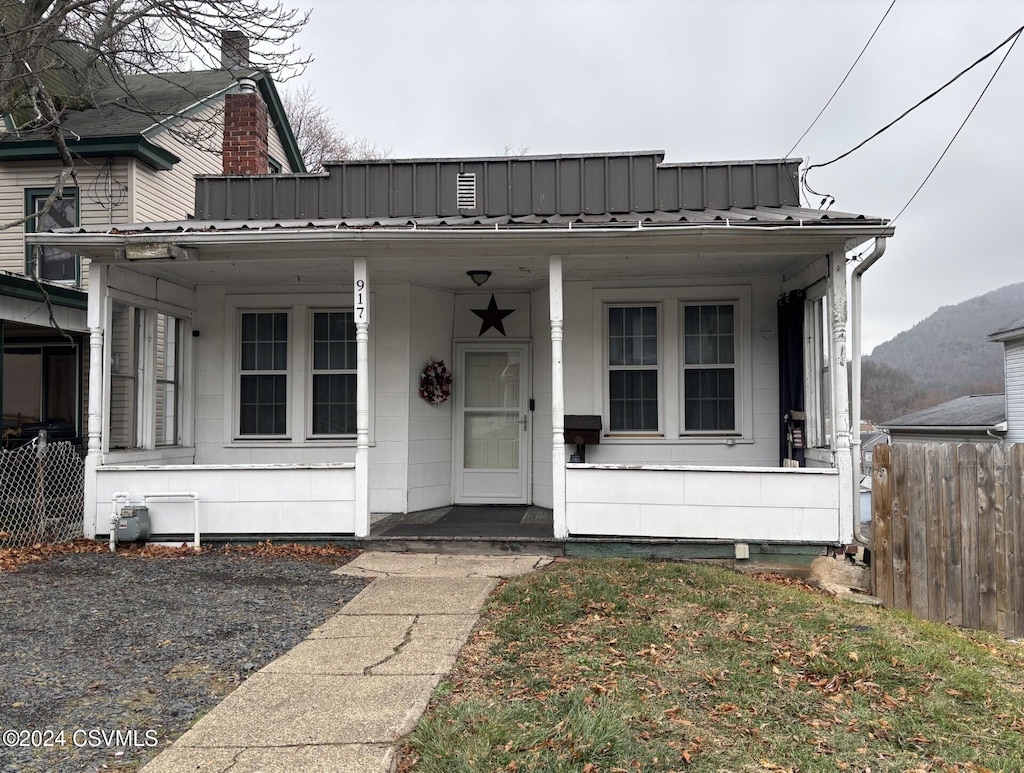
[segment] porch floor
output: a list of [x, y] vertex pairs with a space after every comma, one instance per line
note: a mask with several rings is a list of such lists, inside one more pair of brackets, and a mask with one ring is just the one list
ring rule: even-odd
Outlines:
[[371, 519], [370, 539], [393, 537], [406, 538], [444, 538], [459, 537], [472, 539], [553, 540], [553, 515], [550, 509], [534, 506], [475, 506], [455, 505], [410, 513], [375, 516]]

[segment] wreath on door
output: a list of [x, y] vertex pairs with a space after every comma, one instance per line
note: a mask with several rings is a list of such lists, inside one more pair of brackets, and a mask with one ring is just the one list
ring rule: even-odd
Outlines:
[[446, 402], [451, 395], [452, 377], [443, 360], [437, 360], [431, 359], [422, 372], [420, 380], [420, 396], [431, 405], [440, 405]]

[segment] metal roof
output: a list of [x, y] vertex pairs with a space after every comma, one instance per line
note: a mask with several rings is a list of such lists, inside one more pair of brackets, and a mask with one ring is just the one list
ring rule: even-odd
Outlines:
[[799, 159], [698, 164], [663, 164], [663, 151], [500, 158], [422, 159], [331, 164], [323, 175], [206, 176], [197, 177], [195, 215], [198, 220], [312, 220], [347, 219], [387, 220], [524, 217], [584, 219], [591, 216], [608, 223], [611, 215], [627, 215], [632, 222], [644, 219], [634, 213], [752, 210], [763, 208], [800, 208], [798, 185]]
[[964, 396], [881, 423], [880, 427], [899, 430], [914, 429], [965, 428], [969, 427], [994, 429], [1007, 419], [1005, 397], [1002, 393]]
[[761, 228], [784, 225], [883, 225], [885, 220], [854, 214], [793, 207], [781, 208], [760, 207], [755, 209], [744, 208], [618, 213], [569, 216], [562, 215], [542, 216], [536, 215], [484, 217], [357, 218], [312, 219], [196, 220], [150, 223], [107, 225], [61, 229], [64, 233], [150, 233], [247, 231], [268, 230], [373, 230], [377, 229], [412, 230], [514, 230], [525, 228], [584, 230], [591, 228], [645, 228], [718, 225], [723, 226]]

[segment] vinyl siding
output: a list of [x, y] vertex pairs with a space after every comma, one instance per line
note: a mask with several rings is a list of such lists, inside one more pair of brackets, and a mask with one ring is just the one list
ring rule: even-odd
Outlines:
[[1005, 343], [1005, 386], [1008, 430], [1006, 436], [1006, 442], [1024, 442], [1024, 340], [1019, 339]]
[[[182, 159], [170, 171], [158, 171], [140, 163], [135, 163], [135, 190], [133, 222], [148, 222], [185, 219], [193, 212], [195, 197], [194, 177], [198, 174], [220, 174], [222, 168], [220, 155], [223, 124], [223, 113], [219, 106], [201, 110], [194, 118], [176, 126], [174, 130], [165, 129], [149, 134], [151, 141]], [[196, 135], [198, 141], [190, 142], [191, 135]]]
[[[108, 184], [106, 167], [101, 159], [83, 159], [78, 161], [79, 223], [86, 228], [127, 222], [129, 210], [131, 167], [135, 162], [127, 159], [115, 159], [110, 170], [110, 180]], [[53, 186], [61, 167], [54, 161], [34, 162], [9, 162], [0, 166], [0, 222], [6, 223], [19, 220], [25, 216], [25, 189], [44, 188]], [[24, 224], [0, 232], [0, 269], [16, 273], [25, 273]], [[87, 285], [88, 261], [82, 261], [82, 287]]]

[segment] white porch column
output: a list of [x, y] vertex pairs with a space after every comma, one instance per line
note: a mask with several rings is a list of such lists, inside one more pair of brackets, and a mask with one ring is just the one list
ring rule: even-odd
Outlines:
[[355, 455], [355, 537], [369, 537], [370, 528], [369, 481], [368, 472], [369, 450], [369, 364], [368, 350], [369, 334], [369, 294], [367, 264], [365, 256], [354, 260], [354, 290], [353, 303], [356, 331], [357, 377], [356, 426], [357, 441]]
[[551, 256], [549, 260], [549, 307], [550, 311], [552, 372], [551, 379], [552, 421], [553, 527], [554, 538], [565, 539], [568, 535], [566, 511], [566, 475], [564, 437], [564, 385], [563, 362], [563, 307], [562, 262], [561, 256]]
[[95, 539], [97, 532], [96, 472], [101, 459], [103, 444], [103, 409], [105, 388], [104, 345], [105, 302], [107, 291], [107, 265], [92, 262], [90, 266], [87, 311], [87, 323], [89, 331], [89, 363], [87, 421], [87, 453], [85, 464], [83, 529], [85, 538]]
[[832, 253], [829, 258], [828, 303], [831, 313], [830, 371], [832, 378], [833, 433], [834, 439], [835, 465], [839, 471], [839, 542], [852, 542], [853, 536], [855, 512], [853, 494], [853, 462], [850, 438], [850, 400], [847, 376], [847, 347], [846, 342], [848, 315], [846, 250]]

